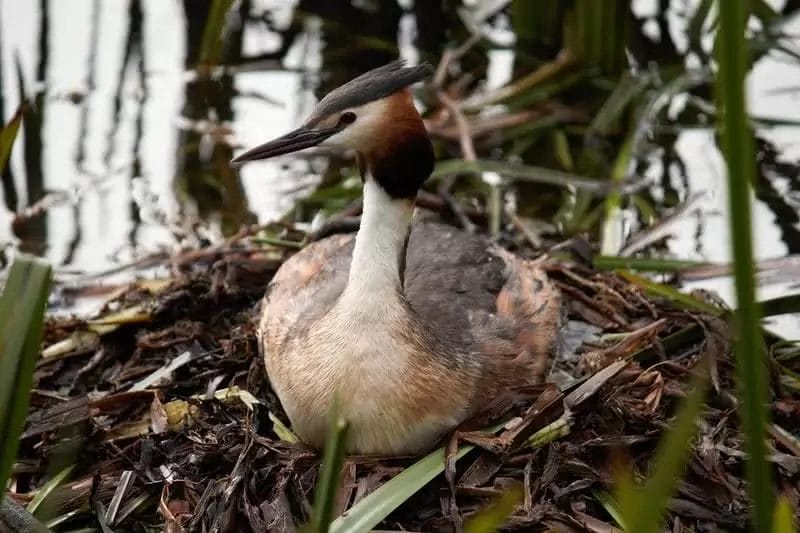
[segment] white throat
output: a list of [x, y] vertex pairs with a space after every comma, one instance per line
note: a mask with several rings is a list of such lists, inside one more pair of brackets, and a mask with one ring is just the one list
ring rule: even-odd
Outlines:
[[348, 282], [343, 294], [343, 298], [353, 298], [362, 306], [372, 299], [381, 300], [388, 296], [397, 294], [401, 289], [400, 267], [405, 251], [406, 240], [412, 219], [414, 206], [412, 201], [392, 199], [370, 176], [365, 182], [363, 189], [363, 205], [361, 223], [355, 241]]

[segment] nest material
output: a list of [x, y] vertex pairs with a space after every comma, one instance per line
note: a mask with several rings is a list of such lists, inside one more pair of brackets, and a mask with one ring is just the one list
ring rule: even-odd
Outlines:
[[[186, 274], [156, 296], [132, 288], [115, 302], [122, 307], [142, 303], [149, 318], [122, 326], [74, 352], [41, 362], [17, 465], [12, 499], [27, 504], [29, 493], [66, 465], [73, 465], [68, 481], [54, 489], [46, 501], [50, 517], [80, 510], [59, 528], [106, 525], [115, 531], [141, 531], [148, 526], [170, 531], [292, 531], [307, 521], [320, 458], [309, 449], [280, 440], [271, 415], [287, 421], [268, 385], [256, 345], [253, 322], [264, 289], [279, 262], [245, 250], [208, 264], [201, 253]], [[380, 528], [430, 531], [451, 530], [511, 486], [522, 484], [525, 498], [503, 527], [584, 531], [614, 531], [614, 521], [602, 504], [602, 493], [612, 491], [617, 466], [645, 476], [661, 433], [668, 428], [677, 400], [685, 395], [689, 378], [701, 358], [707, 357], [713, 384], [685, 475], [670, 506], [668, 521], [673, 528], [743, 530], [749, 511], [743, 479], [743, 438], [736, 421], [732, 362], [726, 324], [718, 318], [690, 312], [667, 301], [648, 298], [640, 288], [615, 275], [599, 273], [579, 265], [560, 263], [546, 267], [564, 293], [571, 325], [565, 333], [565, 352], [552, 373], [561, 383], [583, 375], [583, 381], [521, 393], [504, 405], [504, 415], [516, 415], [515, 424], [495, 435], [470, 433], [463, 437], [479, 447], [390, 515]], [[342, 512], [410, 464], [416, 458], [354, 458], [347, 458], [337, 512]], [[780, 483], [795, 506], [798, 500], [798, 457], [777, 440], [772, 458]], [[773, 412], [789, 431], [798, 431], [798, 402], [789, 395], [775, 398]], [[46, 329], [45, 346], [85, 330], [85, 323], [50, 319]], [[533, 447], [527, 437], [558, 419], [568, 430]]]

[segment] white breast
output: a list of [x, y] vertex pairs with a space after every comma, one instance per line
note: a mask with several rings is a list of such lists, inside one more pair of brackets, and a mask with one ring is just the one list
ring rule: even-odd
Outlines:
[[[270, 381], [292, 423], [292, 428], [304, 442], [317, 448], [323, 447], [330, 420], [329, 409], [336, 399], [341, 414], [349, 423], [348, 453], [372, 453], [401, 454], [419, 451], [462, 420], [467, 413], [455, 408], [450, 416], [418, 410], [409, 414], [410, 405], [420, 405], [408, 397], [410, 380], [414, 379], [414, 355], [393, 328], [402, 323], [403, 309], [396, 302], [375, 300], [366, 305], [343, 312], [335, 309], [320, 321], [302, 345], [285, 351], [281, 356], [282, 366], [294, 369], [294, 375]], [[266, 357], [268, 373], [272, 373], [270, 366], [271, 357]]]

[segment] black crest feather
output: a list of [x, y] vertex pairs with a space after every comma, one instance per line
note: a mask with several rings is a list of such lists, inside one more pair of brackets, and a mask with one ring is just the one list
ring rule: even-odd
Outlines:
[[429, 77], [433, 72], [433, 67], [428, 63], [407, 67], [404, 60], [397, 60], [364, 73], [327, 94], [319, 103], [309, 122], [313, 123], [318, 120], [349, 108], [360, 106], [372, 101], [386, 97], [417, 82], [421, 81]]

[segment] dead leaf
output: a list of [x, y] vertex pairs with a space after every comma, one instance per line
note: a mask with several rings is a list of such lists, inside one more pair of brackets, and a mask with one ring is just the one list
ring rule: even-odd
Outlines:
[[168, 417], [165, 409], [160, 401], [158, 394], [157, 393], [153, 395], [153, 399], [150, 406], [150, 425], [151, 431], [155, 434], [160, 434], [166, 432], [168, 425]]

